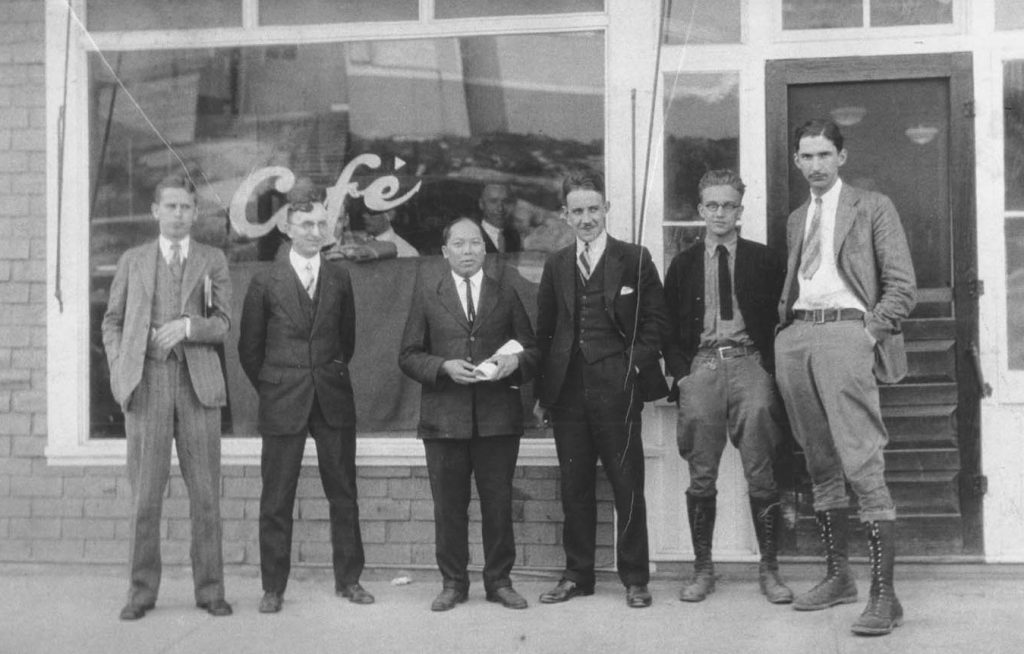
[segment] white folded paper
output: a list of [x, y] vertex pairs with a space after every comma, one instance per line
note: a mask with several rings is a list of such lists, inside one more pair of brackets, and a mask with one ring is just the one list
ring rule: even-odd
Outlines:
[[[490, 381], [494, 380], [497, 373], [497, 365], [490, 361], [485, 361], [474, 367], [474, 373], [477, 379], [483, 381]], [[503, 344], [492, 356], [512, 354], [518, 354], [524, 350], [523, 346], [516, 340], [512, 339]]]

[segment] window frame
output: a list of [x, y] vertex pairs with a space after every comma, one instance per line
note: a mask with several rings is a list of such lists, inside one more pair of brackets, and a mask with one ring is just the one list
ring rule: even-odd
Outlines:
[[[89, 224], [87, 212], [89, 189], [88, 53], [97, 50], [145, 50], [301, 44], [577, 32], [600, 32], [604, 40], [605, 76], [605, 162], [616, 160], [609, 151], [612, 131], [609, 94], [612, 82], [609, 29], [609, 5], [624, 5], [616, 0], [606, 0], [605, 12], [502, 17], [490, 19], [432, 19], [433, 0], [420, 0], [420, 21], [290, 26], [259, 26], [257, 0], [243, 0], [242, 26], [233, 28], [84, 33], [85, 0], [72, 0], [71, 7], [79, 19], [69, 17], [65, 3], [46, 3], [46, 83], [47, 247], [47, 445], [44, 453], [50, 465], [122, 465], [126, 457], [125, 439], [92, 438], [90, 425], [89, 358]], [[423, 466], [423, 450], [413, 430], [397, 432], [385, 432], [359, 438], [357, 464], [367, 466]], [[222, 439], [223, 465], [259, 465], [260, 437], [252, 436]], [[552, 439], [524, 439], [519, 454], [520, 465], [558, 465]], [[59, 152], [58, 126], [63, 113], [64, 153]], [[315, 446], [306, 449], [305, 462], [315, 462]], [[64, 44], [70, 19], [70, 39], [67, 51]], [[63, 175], [58, 175], [61, 157], [64, 164]], [[615, 197], [618, 204], [629, 204]]]

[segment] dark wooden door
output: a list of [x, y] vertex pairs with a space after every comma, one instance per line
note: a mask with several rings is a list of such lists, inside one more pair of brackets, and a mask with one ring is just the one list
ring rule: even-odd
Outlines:
[[[768, 191], [768, 244], [785, 251], [787, 215], [807, 198], [807, 185], [792, 161], [794, 127], [813, 117], [832, 117], [842, 128], [849, 157], [840, 174], [845, 183], [886, 193], [895, 203], [908, 238], [919, 286], [918, 305], [905, 325], [910, 373], [900, 384], [881, 387], [883, 416], [891, 438], [886, 450], [887, 478], [897, 506], [901, 556], [973, 556], [983, 554], [979, 436], [979, 382], [974, 354], [978, 321], [975, 235], [971, 55], [954, 53], [934, 55], [772, 61], [767, 63]], [[794, 443], [792, 465], [783, 468], [795, 493], [797, 519], [786, 540], [785, 550], [792, 555], [819, 552], [813, 518], [810, 487], [801, 454]]]

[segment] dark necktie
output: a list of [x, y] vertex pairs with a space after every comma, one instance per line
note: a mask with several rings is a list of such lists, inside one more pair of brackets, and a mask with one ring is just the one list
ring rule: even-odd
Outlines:
[[588, 280], [592, 272], [589, 257], [589, 242], [584, 244], [584, 249], [579, 258], [583, 273], [583, 277]]
[[723, 245], [718, 245], [716, 249], [718, 257], [718, 283], [720, 316], [723, 321], [731, 321], [733, 318], [732, 293], [732, 284], [729, 266], [729, 253], [727, 248]]
[[466, 289], [466, 307], [468, 322], [472, 326], [475, 320], [476, 316], [475, 308], [473, 300], [470, 278], [465, 276], [464, 280]]
[[821, 197], [814, 197], [815, 206], [811, 221], [807, 231], [800, 269], [800, 274], [803, 279], [811, 279], [821, 265], [821, 231], [822, 201]]
[[171, 260], [169, 264], [170, 270], [173, 276], [177, 280], [182, 279], [183, 267], [181, 253], [181, 244], [176, 242], [171, 244]]

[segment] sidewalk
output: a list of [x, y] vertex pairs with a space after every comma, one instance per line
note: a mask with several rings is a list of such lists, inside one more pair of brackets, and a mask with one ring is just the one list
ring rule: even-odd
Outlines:
[[[138, 622], [122, 622], [117, 618], [127, 587], [123, 571], [115, 568], [0, 564], [1, 653], [179, 653], [184, 654], [361, 652], [584, 653], [778, 652], [815, 654], [837, 652], [1007, 653], [1024, 651], [1024, 566], [940, 565], [897, 565], [897, 590], [906, 611], [906, 623], [887, 638], [855, 638], [848, 628], [862, 610], [867, 591], [867, 567], [856, 566], [862, 602], [813, 613], [799, 613], [786, 606], [770, 606], [757, 591], [755, 565], [721, 565], [718, 591], [701, 604], [684, 604], [677, 599], [680, 580], [657, 575], [651, 586], [655, 601], [651, 608], [639, 610], [626, 607], [623, 590], [614, 577], [603, 574], [595, 595], [552, 606], [539, 604], [535, 599], [557, 580], [542, 573], [514, 576], [514, 585], [530, 602], [530, 609], [515, 612], [485, 601], [477, 573], [469, 602], [447, 613], [431, 613], [428, 605], [441, 586], [436, 571], [412, 571], [413, 584], [394, 586], [389, 579], [407, 572], [368, 570], [363, 585], [378, 598], [373, 606], [357, 606], [334, 596], [329, 570], [294, 569], [282, 613], [262, 616], [255, 610], [261, 593], [257, 571], [246, 567], [228, 571], [227, 595], [236, 613], [230, 618], [215, 618], [194, 607], [189, 570], [181, 568], [166, 569], [157, 607]], [[823, 571], [821, 565], [790, 564], [782, 570], [797, 592], [807, 589]]]

